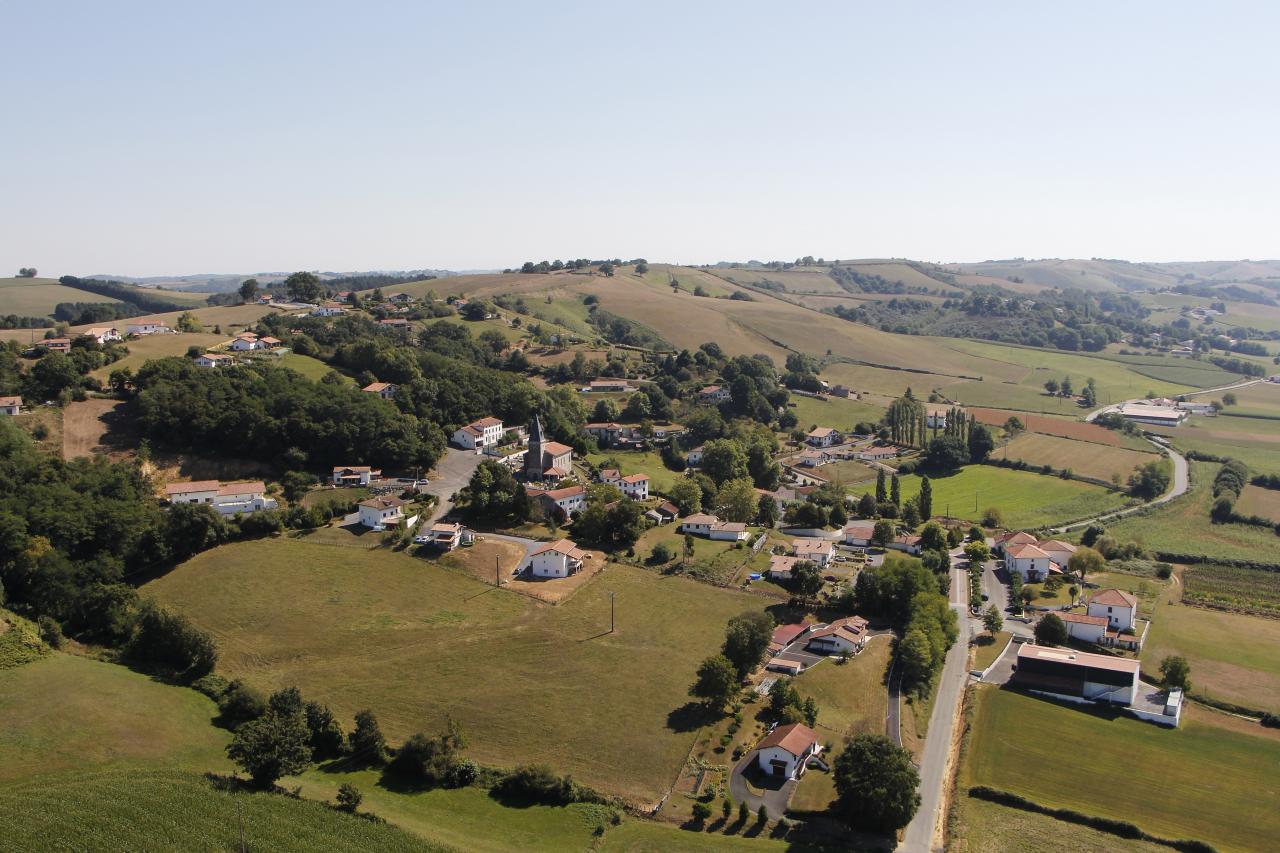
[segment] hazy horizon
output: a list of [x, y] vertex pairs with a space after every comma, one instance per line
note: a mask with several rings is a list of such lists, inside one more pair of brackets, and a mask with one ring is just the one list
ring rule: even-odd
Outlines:
[[893, 257], [958, 263], [1007, 258], [1121, 258], [1165, 262], [1280, 258], [1280, 164], [1272, 151], [1280, 120], [1268, 106], [1280, 81], [1271, 43], [1280, 9], [1263, 3], [1143, 3], [973, 9], [941, 4], [903, 8], [826, 3], [785, 10], [766, 3], [654, 4], [620, 10], [587, 3], [472, 7], [399, 2], [350, 7], [321, 3], [180, 8], [160, 3], [12, 5], [0, 13], [9, 44], [0, 61], [13, 127], [1, 140], [0, 276], [33, 265], [44, 274], [147, 276], [251, 273], [264, 270], [497, 269], [555, 257], [619, 257], [704, 265], [722, 260]]

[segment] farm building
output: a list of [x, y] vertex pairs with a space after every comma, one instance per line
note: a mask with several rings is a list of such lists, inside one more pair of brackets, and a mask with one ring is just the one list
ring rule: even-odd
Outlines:
[[398, 391], [398, 386], [392, 383], [378, 382], [374, 382], [361, 389], [365, 393], [375, 394], [382, 399], [389, 400], [394, 399]]
[[174, 331], [165, 324], [145, 322], [127, 324], [126, 329], [126, 335], [145, 336], [155, 334], [170, 334]]
[[706, 402], [717, 404], [731, 400], [731, 393], [729, 389], [718, 385], [710, 385], [703, 388], [699, 391], [699, 401]]
[[81, 334], [81, 337], [88, 337], [93, 338], [98, 344], [103, 344], [120, 341], [122, 338], [117, 329], [113, 327], [94, 327], [88, 329]]
[[1120, 406], [1118, 410], [1122, 417], [1132, 422], [1145, 424], [1176, 427], [1188, 416], [1187, 412], [1177, 408], [1135, 403]]
[[19, 396], [6, 396], [0, 398], [0, 415], [15, 416], [19, 414], [22, 406], [22, 398]]
[[534, 577], [555, 578], [563, 578], [576, 573], [582, 569], [586, 553], [578, 548], [575, 543], [567, 539], [561, 539], [554, 542], [543, 544], [531, 554], [530, 572]]
[[815, 732], [804, 724], [794, 723], [778, 727], [761, 741], [758, 747], [757, 762], [762, 771], [772, 776], [790, 779], [797, 779], [802, 776], [810, 759], [822, 752], [822, 747]]
[[805, 438], [806, 443], [814, 447], [823, 448], [832, 446], [838, 444], [842, 441], [843, 437], [839, 431], [830, 427], [816, 427], [807, 434]]
[[1131, 705], [1139, 695], [1139, 664], [1137, 660], [1075, 651], [1070, 649], [1044, 647], [1028, 643], [1019, 647], [1013, 682], [1020, 686], [1049, 693], [1123, 705]]
[[842, 540], [844, 544], [859, 547], [866, 547], [870, 545], [874, 532], [875, 525], [871, 522], [856, 522], [845, 527], [842, 531]]
[[170, 484], [166, 486], [166, 496], [171, 504], [207, 504], [221, 514], [251, 513], [277, 508], [277, 501], [265, 497], [265, 485], [260, 481], [242, 481], [223, 484], [216, 480]]

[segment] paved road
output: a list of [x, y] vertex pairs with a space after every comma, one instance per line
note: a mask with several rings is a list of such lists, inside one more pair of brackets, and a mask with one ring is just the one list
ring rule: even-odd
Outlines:
[[453, 448], [448, 448], [432, 473], [431, 484], [424, 490], [438, 499], [434, 509], [424, 523], [429, 526], [449, 513], [454, 505], [451, 496], [466, 486], [475, 470], [486, 457], [474, 453]]
[[940, 679], [920, 767], [920, 789], [921, 803], [915, 817], [908, 826], [898, 850], [908, 853], [925, 853], [934, 849], [934, 839], [938, 826], [960, 697], [968, 681], [967, 665], [969, 636], [969, 620], [967, 610], [968, 584], [965, 569], [952, 567], [951, 606], [957, 613], [960, 631], [958, 639], [948, 652]]

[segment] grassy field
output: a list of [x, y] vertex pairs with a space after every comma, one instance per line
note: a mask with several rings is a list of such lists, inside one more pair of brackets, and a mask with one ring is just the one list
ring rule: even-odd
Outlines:
[[174, 356], [183, 356], [191, 346], [206, 348], [229, 340], [230, 335], [216, 335], [209, 333], [182, 333], [178, 334], [152, 335], [125, 342], [130, 353], [120, 360], [93, 371], [91, 375], [105, 383], [111, 372], [118, 369], [127, 368], [136, 372], [148, 360]]
[[1236, 505], [1236, 512], [1245, 515], [1255, 515], [1270, 519], [1280, 523], [1280, 490], [1268, 489], [1251, 485], [1245, 487]]
[[394, 827], [349, 816], [321, 804], [277, 794], [235, 793], [218, 789], [197, 773], [169, 770], [111, 771], [44, 776], [16, 785], [0, 787], [0, 836], [6, 849], [101, 851], [140, 850], [240, 850], [242, 826], [245, 849], [282, 851], [343, 850], [380, 851], [423, 851], [444, 849], [426, 843]]
[[1087, 827], [1062, 822], [1052, 818], [968, 797], [962, 794], [957, 797], [958, 822], [954, 849], [960, 853], [1092, 853], [1113, 853], [1119, 849], [1129, 853], [1168, 853], [1169, 848], [1151, 843], [1125, 839]]
[[[318, 381], [330, 372], [332, 368], [323, 362], [312, 357], [289, 353], [277, 359], [269, 359], [268, 363], [278, 364], [291, 369], [314, 381]], [[349, 384], [355, 384], [355, 380], [344, 376], [344, 383]]]
[[1188, 604], [1280, 617], [1280, 573], [1262, 569], [1206, 564], [1186, 568], [1183, 574], [1183, 598]]
[[38, 774], [112, 766], [180, 767], [195, 770], [229, 770], [231, 765], [222, 752], [230, 734], [210, 724], [217, 711], [211, 700], [191, 690], [164, 685], [123, 667], [65, 654], [53, 654], [18, 668], [0, 671], [0, 785]]
[[609, 449], [601, 452], [588, 454], [587, 460], [598, 467], [608, 467], [605, 463], [609, 460], [615, 462], [624, 476], [632, 474], [647, 474], [650, 478], [650, 492], [666, 492], [674, 482], [683, 477], [682, 473], [673, 471], [667, 468], [658, 452], [652, 451], [629, 451]]
[[1191, 487], [1188, 494], [1160, 506], [1148, 513], [1132, 515], [1106, 523], [1108, 533], [1121, 541], [1132, 540], [1154, 550], [1200, 554], [1211, 558], [1256, 560], [1275, 552], [1278, 538], [1269, 529], [1240, 524], [1212, 524], [1209, 515], [1212, 498], [1212, 479], [1220, 466], [1216, 463], [1190, 462]]
[[[1000, 427], [1012, 416], [1017, 416], [1029, 432], [1119, 447], [1123, 445], [1123, 436], [1117, 432], [1067, 416], [1054, 416], [1016, 412], [1005, 409], [991, 409], [978, 407], [969, 409], [979, 423]], [[1149, 444], [1142, 445], [1149, 448]]]
[[1080, 707], [1060, 705], [1011, 691], [982, 687], [978, 689], [970, 745], [960, 779], [962, 789], [978, 783], [1014, 792], [1048, 806], [1072, 808], [1084, 813], [1132, 821], [1144, 829], [1165, 837], [1201, 839], [1223, 850], [1267, 850], [1280, 829], [1280, 794], [1274, 785], [1275, 768], [1280, 760], [1280, 735], [1249, 734], [1187, 714], [1180, 729], [1169, 730], [1122, 715], [1099, 714]]
[[819, 706], [817, 730], [820, 738], [837, 746], [847, 737], [863, 733], [884, 734], [887, 711], [887, 694], [885, 679], [890, 659], [890, 637], [879, 637], [871, 640], [865, 650], [846, 664], [838, 664], [834, 659], [820, 664], [794, 678], [794, 685], [803, 697], [812, 696]]
[[830, 397], [825, 401], [810, 397], [792, 394], [788, 406], [796, 415], [799, 428], [807, 432], [811, 426], [831, 426], [847, 432], [857, 423], [863, 421], [878, 422], [884, 414], [884, 407], [874, 403], [846, 398]]
[[115, 303], [120, 300], [94, 294], [59, 284], [56, 279], [1, 277], [0, 282], [0, 314], [15, 314], [20, 316], [39, 317], [51, 315], [58, 303], [90, 302]]
[[109, 429], [108, 419], [112, 418], [125, 404], [118, 400], [110, 398], [91, 398], [83, 401], [71, 403], [62, 410], [62, 455], [64, 459], [88, 456], [97, 451], [105, 451], [103, 440]]
[[[728, 617], [764, 604], [754, 597], [612, 563], [564, 605], [550, 607], [400, 553], [270, 540], [229, 545], [202, 554], [142, 590], [186, 614], [217, 637], [222, 655], [219, 670], [268, 690], [295, 684], [305, 695], [329, 703], [345, 722], [360, 708], [372, 707], [393, 743], [419, 730], [437, 731], [449, 714], [462, 721], [476, 761], [500, 765], [542, 760], [586, 783], [640, 802], [656, 799], [682, 761], [694, 735], [682, 725], [668, 726], [668, 715], [684, 706], [697, 663], [719, 645]], [[617, 594], [617, 632], [608, 635], [611, 591]]]
[[[1027, 472], [982, 465], [968, 466], [952, 476], [932, 478], [933, 513], [977, 521], [988, 507], [1000, 509], [1004, 525], [1012, 528], [1030, 528], [1080, 518], [1095, 510], [1100, 512], [1124, 503], [1123, 496], [1095, 485]], [[901, 477], [902, 500], [916, 497], [921, 479], [914, 474]]]
[[1076, 474], [1109, 481], [1114, 475], [1124, 480], [1134, 468], [1159, 458], [1156, 454], [1140, 452], [1123, 448], [1090, 443], [1066, 438], [1029, 432], [1023, 434], [996, 451], [994, 455], [1000, 458], [1019, 459], [1036, 466], [1049, 465], [1057, 470], [1070, 469]]

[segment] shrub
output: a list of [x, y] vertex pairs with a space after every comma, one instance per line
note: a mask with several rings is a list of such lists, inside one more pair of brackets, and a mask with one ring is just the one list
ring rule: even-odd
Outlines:
[[258, 718], [266, 712], [267, 704], [265, 696], [237, 679], [230, 682], [224, 690], [218, 701], [221, 718], [220, 722], [229, 728], [234, 729], [244, 722]]
[[52, 648], [57, 649], [61, 649], [64, 643], [64, 638], [61, 627], [58, 622], [51, 617], [46, 615], [41, 615], [38, 619], [37, 624], [40, 636], [43, 641]]
[[705, 821], [711, 817], [712, 811], [711, 807], [707, 804], [702, 802], [694, 802], [692, 809], [692, 815], [694, 819], [699, 822]]
[[520, 765], [493, 787], [498, 794], [520, 800], [551, 805], [566, 805], [575, 801], [575, 786], [569, 777], [559, 777], [547, 765]]
[[363, 797], [361, 793], [355, 786], [348, 783], [343, 783], [340, 787], [336, 796], [337, 808], [342, 811], [354, 814], [362, 803]]
[[214, 701], [218, 702], [226, 692], [230, 684], [225, 677], [212, 673], [201, 677], [192, 682], [191, 687]]

